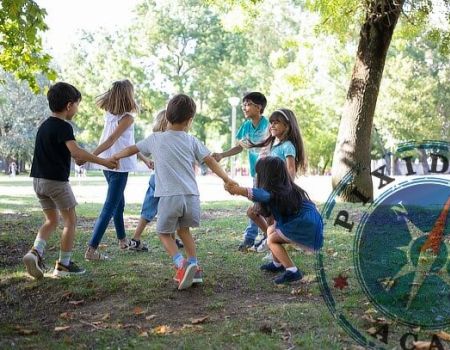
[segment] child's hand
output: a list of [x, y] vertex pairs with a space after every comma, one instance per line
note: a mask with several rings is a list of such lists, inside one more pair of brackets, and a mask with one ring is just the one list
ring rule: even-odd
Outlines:
[[211, 155], [217, 162], [221, 162], [219, 161], [224, 157], [219, 153], [212, 153]]
[[244, 140], [239, 140], [238, 143], [241, 147], [245, 149], [249, 149], [251, 145], [248, 139], [242, 139]]
[[104, 159], [104, 166], [110, 169], [117, 169], [119, 167], [119, 163], [118, 160], [112, 157], [110, 158], [108, 158]]
[[80, 159], [76, 159], [76, 157], [74, 160], [77, 165], [80, 166], [84, 165], [86, 162], [86, 161]]
[[229, 192], [229, 193], [233, 195], [237, 194], [237, 190], [239, 187], [239, 185], [233, 181], [234, 182], [228, 182], [224, 184], [224, 189]]
[[230, 186], [239, 186], [239, 184], [235, 181], [230, 178], [228, 178], [228, 180], [224, 183]]
[[144, 162], [149, 169], [153, 170], [154, 168], [154, 162], [151, 160], [148, 159], [144, 160]]

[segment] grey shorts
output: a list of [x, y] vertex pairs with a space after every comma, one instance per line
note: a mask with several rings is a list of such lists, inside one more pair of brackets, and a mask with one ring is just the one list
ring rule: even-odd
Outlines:
[[159, 197], [158, 210], [158, 214], [157, 218], [156, 229], [159, 234], [170, 234], [175, 232], [178, 228], [193, 227], [198, 227], [200, 223], [200, 200], [198, 195], [176, 195], [174, 196]]
[[42, 209], [46, 210], [49, 209], [67, 209], [75, 207], [78, 204], [76, 200], [70, 185], [69, 182], [60, 181], [44, 179], [40, 178], [33, 178], [33, 187], [41, 205]]

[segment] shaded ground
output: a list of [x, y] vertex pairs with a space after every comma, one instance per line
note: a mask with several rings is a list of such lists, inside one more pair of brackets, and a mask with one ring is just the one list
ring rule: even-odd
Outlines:
[[[64, 346], [77, 348], [134, 347], [147, 339], [157, 348], [173, 347], [204, 348], [210, 344], [223, 348], [260, 347], [264, 344], [269, 348], [292, 348], [300, 343], [296, 335], [314, 327], [306, 317], [301, 323], [297, 318], [304, 314], [290, 315], [289, 310], [307, 308], [323, 303], [315, 283], [310, 281], [283, 288], [274, 287], [258, 269], [262, 255], [238, 253], [235, 248], [246, 222], [244, 215], [246, 205], [228, 209], [203, 209], [201, 228], [194, 231], [200, 255], [206, 267], [204, 284], [181, 292], [177, 290], [172, 278], [173, 273], [154, 233], [154, 226], [150, 226], [143, 238], [148, 238], [152, 253], [118, 252], [111, 226], [103, 243], [114, 258], [114, 262], [83, 264], [88, 271], [85, 277], [55, 280], [47, 277], [42, 281], [34, 281], [25, 275], [21, 259], [31, 245], [42, 219], [39, 213], [35, 215], [7, 214], [0, 223], [0, 297], [0, 348], [41, 348], [44, 344], [50, 348]], [[79, 217], [76, 257], [79, 261], [95, 220], [91, 217]], [[48, 261], [56, 258], [59, 250], [57, 234], [48, 245]], [[129, 233], [135, 226], [138, 218], [128, 218], [126, 223]], [[316, 320], [331, 317], [323, 307]], [[325, 332], [326, 342], [333, 343], [334, 336]], [[209, 337], [216, 337], [212, 344]]]

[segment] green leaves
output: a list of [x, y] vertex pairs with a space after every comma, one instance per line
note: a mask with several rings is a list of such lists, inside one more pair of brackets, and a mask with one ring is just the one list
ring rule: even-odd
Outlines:
[[45, 75], [50, 79], [56, 79], [56, 72], [50, 68], [51, 56], [42, 52], [42, 43], [39, 33], [47, 29], [44, 19], [46, 14], [45, 10], [40, 8], [34, 1], [28, 0], [3, 0], [1, 4], [0, 19], [0, 65], [5, 71], [13, 73], [18, 79], [27, 81], [34, 92], [39, 92], [39, 86], [36, 79], [36, 74], [40, 73]]

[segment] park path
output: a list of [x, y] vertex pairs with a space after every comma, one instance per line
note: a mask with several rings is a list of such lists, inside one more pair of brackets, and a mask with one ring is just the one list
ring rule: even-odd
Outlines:
[[[70, 181], [76, 197], [79, 203], [103, 203], [106, 193], [106, 182], [103, 176], [90, 176], [83, 178], [70, 177]], [[201, 200], [203, 202], [218, 201], [239, 201], [246, 200], [241, 197], [232, 196], [223, 189], [222, 180], [215, 175], [197, 176]], [[331, 176], [301, 176], [296, 179], [296, 183], [306, 190], [313, 201], [317, 203], [325, 203], [332, 191], [331, 180]], [[34, 196], [31, 178], [24, 176], [19, 176], [11, 178], [7, 176], [0, 176], [0, 196]], [[125, 193], [126, 203], [142, 203], [148, 184], [149, 176], [132, 174], [129, 177]], [[240, 185], [250, 187], [252, 184], [252, 178], [248, 176], [238, 176], [234, 178]], [[376, 199], [383, 192], [391, 187], [391, 184], [378, 190], [379, 180], [374, 178], [374, 195]], [[396, 184], [416, 176], [396, 176]], [[450, 178], [448, 174], [444, 176]]]
[[[85, 202], [90, 203], [103, 203], [106, 193], [106, 182], [102, 176], [91, 176], [83, 178], [70, 177], [70, 181], [77, 200], [80, 204]], [[200, 192], [201, 202], [244, 200], [242, 197], [232, 196], [223, 189], [222, 180], [216, 176], [211, 175], [197, 177]], [[297, 179], [297, 183], [308, 192], [311, 198], [316, 202], [321, 203], [325, 202], [331, 191], [331, 176], [302, 176]], [[2, 176], [0, 179], [0, 196], [34, 196], [31, 178], [24, 176], [20, 176], [13, 178]], [[148, 184], [149, 176], [142, 176], [130, 175], [125, 193], [126, 203], [142, 203]], [[252, 184], [252, 178], [248, 176], [239, 176], [234, 179], [241, 185], [250, 187]]]

